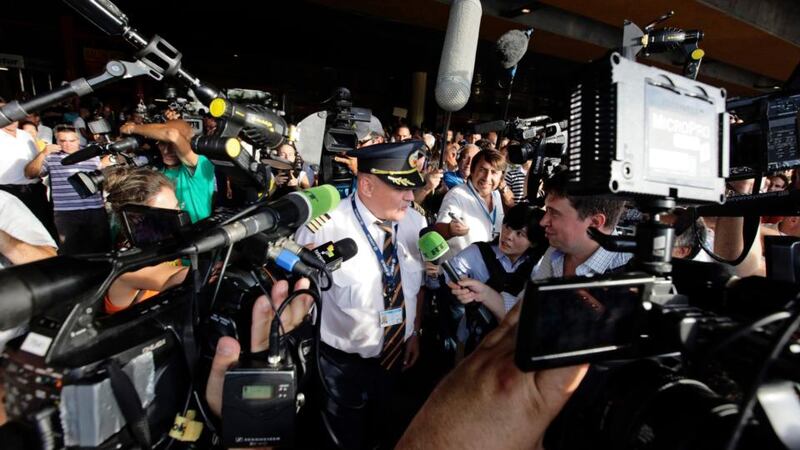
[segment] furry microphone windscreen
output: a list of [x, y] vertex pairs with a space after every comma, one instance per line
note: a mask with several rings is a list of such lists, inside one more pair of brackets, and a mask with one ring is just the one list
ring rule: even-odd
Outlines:
[[525, 54], [527, 50], [529, 39], [528, 35], [524, 31], [518, 30], [510, 30], [501, 36], [496, 43], [496, 49], [500, 58], [501, 64], [504, 69], [509, 69], [517, 65]]

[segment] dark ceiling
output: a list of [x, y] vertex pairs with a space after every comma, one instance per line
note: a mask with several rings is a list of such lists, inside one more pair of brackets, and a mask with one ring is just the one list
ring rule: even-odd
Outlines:
[[[409, 107], [412, 72], [427, 72], [426, 123], [432, 126], [438, 113], [433, 97], [433, 89], [449, 10], [448, 1], [428, 0], [310, 0], [258, 2], [239, 0], [212, 3], [144, 0], [119, 0], [115, 3], [129, 16], [131, 25], [145, 35], [160, 34], [183, 53], [184, 67], [202, 79], [222, 87], [248, 87], [268, 90], [284, 100], [290, 118], [297, 118], [313, 110], [336, 86], [349, 86], [357, 104], [374, 108], [379, 117], [389, 117], [394, 106]], [[705, 30], [702, 46], [708, 55], [701, 69], [701, 80], [728, 88], [732, 95], [753, 95], [787, 80], [800, 56], [800, 46], [769, 31], [770, 17], [776, 30], [787, 26], [761, 9], [746, 12], [736, 0], [606, 0], [588, 1], [566, 0], [484, 0], [474, 90], [468, 106], [455, 117], [460, 122], [495, 118], [500, 112], [504, 90], [498, 87], [500, 75], [492, 43], [506, 30], [531, 26], [537, 28], [529, 52], [521, 63], [510, 113], [563, 115], [570, 76], [584, 63], [605, 53], [619, 41], [622, 19], [629, 18], [642, 25], [669, 9], [677, 14], [667, 25]], [[133, 49], [117, 37], [108, 37], [61, 2], [50, 2], [45, 13], [39, 8], [17, 8], [0, 18], [0, 52], [24, 55], [29, 65], [52, 74], [55, 81], [96, 74], [108, 58], [131, 58]], [[137, 92], [156, 97], [162, 86], [154, 82], [138, 80], [106, 88], [98, 96], [119, 103], [134, 103]], [[0, 72], [0, 95], [17, 95], [14, 74]], [[650, 62], [674, 70], [681, 70], [661, 58]], [[783, 0], [764, 0], [774, 8], [789, 7]], [[515, 15], [508, 12], [530, 6], [531, 14]]]

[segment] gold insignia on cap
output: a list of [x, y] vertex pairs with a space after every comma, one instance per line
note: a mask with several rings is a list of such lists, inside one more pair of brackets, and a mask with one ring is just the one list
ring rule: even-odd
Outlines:
[[402, 186], [406, 186], [413, 187], [414, 183], [408, 180], [408, 179], [396, 177], [390, 175], [386, 177], [394, 183]]
[[370, 169], [370, 173], [377, 175], [408, 175], [416, 172], [419, 173], [415, 166], [411, 169], [407, 170], [388, 170], [376, 169], [374, 168]]

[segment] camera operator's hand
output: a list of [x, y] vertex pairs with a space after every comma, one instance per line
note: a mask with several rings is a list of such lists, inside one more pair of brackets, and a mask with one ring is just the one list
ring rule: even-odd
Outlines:
[[[269, 331], [275, 312], [290, 295], [288, 281], [280, 280], [271, 288], [271, 300], [265, 296], [259, 297], [253, 305], [252, 318], [250, 352], [261, 352], [269, 349]], [[212, 412], [219, 417], [221, 416], [223, 384], [226, 371], [232, 365], [238, 361], [241, 348], [240, 343], [231, 337], [222, 337], [218, 341], [206, 389], [206, 400]], [[281, 322], [286, 333], [290, 332], [302, 322], [307, 314], [313, 301], [310, 296], [304, 295], [296, 298], [284, 311], [281, 317]], [[295, 283], [294, 290], [307, 289], [310, 283], [308, 279], [302, 278]]]
[[283, 186], [287, 184], [289, 180], [289, 176], [285, 171], [281, 171], [274, 177], [275, 181], [275, 184], [279, 187]]
[[444, 173], [442, 169], [429, 170], [425, 175], [425, 183], [426, 181], [425, 189], [430, 192], [434, 191], [436, 189], [440, 186]]
[[287, 186], [292, 187], [297, 187], [298, 185], [298, 179], [294, 176], [294, 172], [293, 171], [289, 171], [288, 176]]
[[346, 166], [353, 174], [357, 173], [357, 160], [355, 157], [351, 157], [342, 155], [340, 156], [334, 156], [334, 161], [338, 162]]
[[136, 124], [132, 122], [125, 122], [120, 128], [120, 134], [123, 135], [129, 135], [134, 133], [134, 130], [136, 126]]
[[425, 186], [414, 191], [415, 202], [422, 204], [425, 199], [430, 195], [435, 192], [438, 187], [443, 184], [441, 183], [444, 172], [438, 169], [430, 169], [424, 174], [425, 182]]
[[519, 303], [498, 327], [483, 340], [476, 350], [439, 384], [415, 417], [398, 444], [396, 449], [417, 449], [428, 448], [447, 449], [488, 448], [497, 449], [540, 448], [545, 431], [577, 387], [588, 369], [588, 365], [546, 370], [534, 373], [524, 373], [517, 368], [514, 362], [515, 341], [520, 309]]

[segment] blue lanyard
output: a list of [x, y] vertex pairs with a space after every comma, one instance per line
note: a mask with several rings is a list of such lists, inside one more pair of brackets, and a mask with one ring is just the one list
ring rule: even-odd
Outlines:
[[495, 203], [491, 214], [489, 214], [488, 209], [484, 204], [483, 201], [474, 190], [471, 181], [467, 181], [467, 185], [470, 191], [475, 198], [478, 202], [487, 218], [490, 222], [492, 226], [492, 231], [494, 232], [495, 223], [497, 214], [497, 202], [493, 202]]
[[355, 193], [350, 197], [354, 214], [358, 221], [377, 258], [383, 273], [384, 283], [389, 287], [388, 292], [393, 292], [396, 281], [394, 274], [395, 267], [398, 263], [397, 248], [396, 244], [393, 247], [393, 252], [391, 261], [391, 265], [387, 265], [384, 259], [381, 248], [377, 244], [368, 229], [357, 207], [355, 200]]

